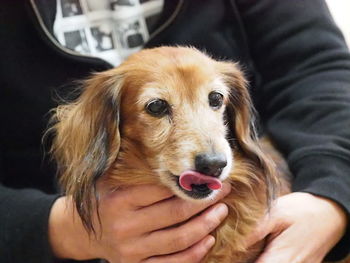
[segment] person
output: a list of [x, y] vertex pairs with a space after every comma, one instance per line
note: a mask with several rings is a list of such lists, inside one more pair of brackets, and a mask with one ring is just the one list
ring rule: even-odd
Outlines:
[[[96, 24], [105, 13], [99, 9], [86, 16], [85, 1], [3, 0], [0, 9], [0, 51], [2, 55], [0, 62], [0, 113], [2, 121], [0, 139], [0, 261], [5, 263], [30, 262], [57, 262], [62, 259], [85, 260], [103, 258], [112, 263], [127, 262], [199, 262], [216, 240], [209, 234], [227, 216], [227, 208], [219, 200], [231, 190], [227, 186], [215, 200], [200, 204], [192, 204], [176, 198], [166, 189], [154, 186], [139, 186], [107, 194], [102, 187], [98, 188], [100, 196], [100, 217], [102, 228], [97, 230], [96, 238], [89, 238], [74, 210], [71, 197], [59, 195], [54, 182], [55, 169], [42, 150], [41, 137], [47, 126], [49, 110], [57, 105], [55, 94], [69, 94], [74, 88], [74, 81], [83, 79], [91, 73], [107, 70], [141, 47], [148, 48], [163, 45], [190, 45], [206, 51], [214, 57], [238, 61], [244, 68], [249, 79], [253, 100], [260, 117], [260, 129], [269, 135], [286, 158], [293, 174], [292, 193], [277, 199], [270, 211], [247, 240], [248, 246], [267, 236], [268, 244], [256, 262], [321, 262], [325, 256], [328, 260], [338, 260], [348, 255], [350, 240], [349, 226], [350, 200], [350, 55], [340, 31], [335, 25], [324, 0], [279, 1], [213, 0], [198, 1], [164, 0], [164, 6], [147, 18], [138, 16], [131, 9], [139, 2], [130, 0], [128, 5], [116, 3], [112, 11], [131, 16], [111, 22], [115, 30], [108, 30], [108, 48], [99, 50], [89, 28], [79, 27], [81, 23], [87, 25], [86, 18], [92, 16]], [[101, 31], [102, 26], [94, 25], [95, 32]], [[65, 31], [65, 26], [74, 28]]]

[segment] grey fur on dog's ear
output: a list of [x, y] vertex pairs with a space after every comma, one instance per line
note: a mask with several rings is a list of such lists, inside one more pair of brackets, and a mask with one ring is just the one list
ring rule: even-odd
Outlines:
[[77, 210], [85, 226], [89, 230], [94, 230], [92, 219], [93, 206], [97, 205], [96, 186], [97, 181], [110, 167], [117, 157], [120, 146], [119, 121], [119, 115], [120, 99], [122, 90], [123, 82], [121, 75], [115, 69], [105, 72], [96, 74], [92, 77], [84, 82], [83, 88], [83, 92], [79, 98], [71, 103], [57, 107], [52, 118], [54, 124], [51, 129], [54, 135], [51, 151], [57, 163], [59, 180], [65, 194], [71, 195], [75, 202]]

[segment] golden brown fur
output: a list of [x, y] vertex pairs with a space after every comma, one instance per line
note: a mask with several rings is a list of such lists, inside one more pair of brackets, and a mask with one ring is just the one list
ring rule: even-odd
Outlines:
[[[215, 231], [216, 243], [210, 254], [204, 261], [209, 263], [250, 262], [263, 244], [258, 245], [255, 251], [245, 251], [244, 239], [267, 209], [274, 195], [277, 183], [274, 164], [261, 150], [254, 130], [251, 103], [244, 77], [236, 64], [228, 62], [216, 61], [193, 48], [175, 47], [164, 47], [143, 51], [133, 55], [119, 67], [96, 75], [86, 81], [82, 94], [75, 102], [57, 107], [55, 112], [53, 129], [56, 135], [53, 144], [52, 151], [57, 161], [60, 175], [60, 181], [66, 193], [73, 196], [79, 213], [87, 229], [92, 230], [91, 215], [94, 201], [96, 197], [95, 188], [97, 181], [105, 180], [112, 189], [138, 184], [157, 184], [166, 185], [182, 198], [191, 199], [180, 191], [170, 174], [179, 175], [186, 169], [193, 169], [193, 160], [195, 155], [212, 149], [227, 153], [232, 160], [233, 166], [227, 179], [233, 187], [232, 192], [224, 201], [229, 207], [229, 216], [221, 226]], [[171, 115], [161, 118], [151, 116], [145, 112], [145, 105], [151, 98], [161, 98], [169, 102], [172, 110]], [[225, 107], [215, 111], [208, 106], [208, 93], [213, 89], [218, 90], [224, 95]]]

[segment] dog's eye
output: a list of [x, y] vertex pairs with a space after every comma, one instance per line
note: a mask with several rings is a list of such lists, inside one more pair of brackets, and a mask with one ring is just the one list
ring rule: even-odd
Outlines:
[[151, 101], [146, 105], [146, 109], [148, 113], [156, 117], [161, 117], [165, 115], [169, 114], [169, 107], [168, 103], [164, 100], [160, 99], [156, 99]]
[[223, 104], [224, 97], [223, 96], [221, 93], [213, 91], [213, 92], [210, 93], [208, 97], [209, 101], [209, 105], [215, 109], [219, 109]]

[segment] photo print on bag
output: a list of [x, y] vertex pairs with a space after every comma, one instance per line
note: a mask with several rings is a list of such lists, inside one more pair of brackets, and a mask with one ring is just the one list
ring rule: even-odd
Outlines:
[[80, 1], [78, 0], [61, 0], [62, 15], [63, 17], [67, 17], [79, 15], [82, 15], [83, 13]]
[[80, 29], [82, 30], [78, 30], [67, 32], [64, 33], [65, 42], [65, 46], [70, 49], [80, 53], [90, 53], [90, 50], [87, 42], [86, 35], [84, 29]]
[[141, 49], [148, 40], [150, 35], [149, 30], [154, 30], [157, 22], [158, 16], [161, 12], [165, 0], [57, 0], [57, 11], [54, 24], [54, 34], [60, 44], [68, 49], [84, 55], [98, 57], [106, 61], [115, 66], [119, 65], [128, 56]]
[[121, 44], [124, 49], [134, 48], [140, 46], [144, 45], [144, 38], [141, 29], [140, 23], [137, 19], [137, 21], [135, 21], [117, 24], [117, 28], [121, 40]]
[[103, 25], [96, 26], [91, 28], [91, 34], [95, 42], [94, 45], [95, 49], [99, 52], [113, 49], [114, 47], [113, 39], [112, 30], [108, 25], [109, 24], [101, 24]]

